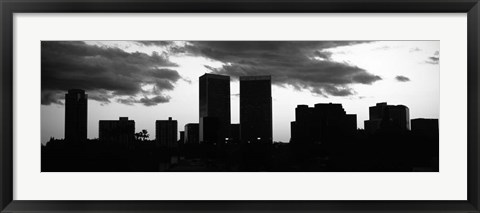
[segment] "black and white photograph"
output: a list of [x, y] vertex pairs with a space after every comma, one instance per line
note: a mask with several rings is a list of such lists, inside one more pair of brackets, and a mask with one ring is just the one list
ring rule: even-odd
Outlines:
[[63, 41], [45, 40], [41, 42], [41, 172], [439, 172], [440, 56], [440, 40], [383, 40], [255, 41], [107, 40]]

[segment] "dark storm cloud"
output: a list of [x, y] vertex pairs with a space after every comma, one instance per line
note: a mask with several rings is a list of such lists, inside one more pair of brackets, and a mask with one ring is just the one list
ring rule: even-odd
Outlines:
[[165, 103], [169, 101], [170, 97], [166, 96], [156, 96], [152, 98], [150, 98], [144, 97], [139, 100], [139, 103], [141, 103], [146, 106], [151, 106], [156, 105], [160, 103]]
[[88, 99], [93, 100], [95, 100], [102, 103], [108, 103], [112, 102], [109, 100], [115, 96], [107, 93], [109, 92], [105, 91], [89, 91], [88, 94]]
[[127, 105], [132, 105], [139, 102], [139, 101], [132, 97], [127, 97], [129, 98], [118, 98], [115, 100], [119, 103]]
[[173, 44], [173, 42], [171, 41], [134, 41], [137, 43], [144, 46], [165, 46]]
[[359, 67], [345, 63], [338, 62], [330, 60], [331, 54], [327, 49], [342, 46], [347, 46], [357, 44], [362, 42], [342, 41], [337, 42], [333, 41], [254, 41], [250, 42], [240, 41], [239, 42], [231, 41], [212, 42], [208, 41], [199, 41], [195, 42], [189, 42], [181, 51], [191, 54], [205, 57], [225, 63], [221, 68], [206, 67], [214, 73], [228, 75], [235, 77], [250, 75], [271, 75], [273, 83], [280, 86], [290, 85], [296, 89], [306, 89], [321, 95], [342, 96], [346, 96], [356, 94], [349, 86], [355, 84], [371, 84], [381, 79], [381, 77], [374, 75]]
[[170, 62], [166, 54], [161, 54], [154, 52], [150, 55], [138, 52], [130, 53], [124, 51], [118, 48], [111, 48], [88, 45], [84, 42], [56, 41], [43, 41], [41, 51], [41, 64], [42, 104], [47, 105], [54, 103], [59, 103], [68, 89], [77, 88], [86, 90], [90, 99], [106, 103], [110, 103], [112, 99], [117, 98], [132, 97], [143, 93], [142, 86], [150, 84], [155, 85], [155, 89], [157, 97], [165, 97], [161, 101], [157, 100], [140, 102], [146, 105], [168, 102], [168, 98], [162, 94], [164, 91], [173, 90], [175, 83], [181, 78], [177, 71], [163, 67], [174, 67], [177, 65]]
[[318, 94], [327, 94], [335, 96], [345, 96], [354, 95], [355, 93], [352, 89], [343, 87], [339, 87], [331, 84], [327, 84], [320, 87], [316, 88], [312, 91]]
[[42, 91], [41, 94], [41, 104], [44, 105], [56, 104], [63, 105], [63, 103], [59, 100], [64, 99], [64, 94], [62, 94], [62, 91]]
[[132, 97], [124, 98], [119, 98], [116, 100], [119, 104], [120, 103], [128, 105], [132, 105], [138, 103], [142, 104], [145, 106], [154, 106], [161, 103], [165, 103], [169, 102], [170, 98], [169, 96], [164, 96], [160, 95], [152, 98], [149, 98], [145, 96], [143, 98], [137, 99]]
[[439, 64], [439, 51], [436, 51], [433, 56], [429, 57], [425, 62], [431, 64]]
[[314, 55], [323, 59], [328, 60], [331, 58], [332, 54], [331, 52], [320, 51], [316, 51], [315, 50]]
[[407, 82], [411, 80], [408, 78], [409, 77], [398, 75], [400, 76], [396, 76], [395, 79], [400, 82]]

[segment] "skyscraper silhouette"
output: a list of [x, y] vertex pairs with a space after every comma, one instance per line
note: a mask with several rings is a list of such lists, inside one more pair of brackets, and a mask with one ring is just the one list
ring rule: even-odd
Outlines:
[[199, 92], [199, 102], [200, 106], [199, 113], [199, 139], [201, 143], [223, 143], [229, 134], [230, 116], [230, 77], [221, 75], [211, 74], [205, 74], [200, 77]]
[[87, 102], [88, 96], [84, 90], [76, 89], [70, 89], [65, 96], [65, 141], [78, 142], [86, 141], [87, 137]]
[[156, 128], [156, 132], [155, 132], [157, 144], [164, 146], [172, 147], [176, 146], [178, 137], [177, 128], [178, 130], [177, 120], [172, 120], [171, 116], [170, 118], [169, 116], [168, 120], [157, 120], [155, 124]]
[[240, 76], [240, 135], [241, 141], [254, 143], [255, 142], [272, 142], [272, 109], [271, 86], [271, 76]]
[[240, 124], [231, 124], [230, 127], [230, 131], [229, 142], [234, 143], [239, 143], [240, 141]]
[[369, 119], [364, 122], [366, 132], [372, 134], [376, 132], [381, 129], [400, 130], [410, 130], [410, 123], [409, 110], [407, 106], [401, 105], [389, 105], [385, 102], [381, 103], [378, 103], [374, 106], [369, 107]]

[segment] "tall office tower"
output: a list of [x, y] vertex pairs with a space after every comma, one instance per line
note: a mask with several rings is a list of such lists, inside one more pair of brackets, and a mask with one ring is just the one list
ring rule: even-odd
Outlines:
[[199, 124], [197, 123], [188, 123], [190, 124], [186, 124], [184, 128], [185, 130], [185, 143], [188, 144], [198, 144], [199, 142]]
[[65, 141], [79, 142], [86, 141], [87, 137], [87, 102], [88, 96], [84, 90], [76, 89], [70, 89], [65, 96]]
[[157, 144], [161, 145], [162, 146], [173, 147], [177, 145], [178, 134], [177, 131], [177, 120], [172, 120], [171, 116], [170, 118], [169, 116], [168, 120], [157, 120], [155, 124], [156, 127], [155, 132]]
[[221, 75], [211, 74], [205, 74], [200, 77], [199, 92], [199, 139], [200, 143], [224, 143], [229, 134], [229, 127], [231, 119], [230, 116], [231, 112], [230, 105], [230, 77]]
[[125, 145], [133, 145], [134, 140], [135, 136], [135, 122], [132, 120], [128, 120], [128, 117], [120, 117], [119, 120], [99, 120], [99, 137], [100, 141], [108, 142]]
[[330, 103], [326, 104], [321, 103], [316, 105], [313, 107], [309, 107], [306, 105], [298, 105], [295, 111], [295, 121], [291, 123], [291, 142], [302, 144], [317, 144], [328, 141], [334, 140], [338, 138], [354, 134], [356, 130], [356, 114], [346, 114], [346, 113], [341, 104], [334, 104]]
[[229, 142], [234, 143], [239, 143], [240, 141], [240, 124], [231, 124], [230, 127], [230, 131]]
[[381, 129], [388, 130], [386, 129], [393, 130], [410, 130], [409, 108], [403, 105], [388, 105], [384, 102], [385, 103], [378, 103], [374, 106], [369, 107], [369, 119], [364, 122], [366, 132], [372, 134], [376, 132]]
[[257, 142], [272, 142], [272, 109], [271, 86], [271, 76], [240, 76], [240, 138], [242, 142], [248, 142], [252, 143]]

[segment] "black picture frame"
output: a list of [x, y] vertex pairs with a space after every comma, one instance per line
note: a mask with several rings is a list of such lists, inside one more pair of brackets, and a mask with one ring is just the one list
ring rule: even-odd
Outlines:
[[[480, 212], [479, 185], [479, 115], [479, 67], [480, 63], [479, 50], [479, 38], [480, 5], [478, 0], [335, 0], [190, 0], [75, 0], [0, 0], [1, 20], [1, 55], [0, 60], [1, 70], [1, 89], [0, 150], [1, 161], [0, 172], [0, 212], [140, 212], [264, 212], [280, 211], [285, 212], [407, 212]], [[466, 201], [19, 201], [13, 200], [13, 160], [12, 156], [13, 134], [13, 58], [13, 13], [90, 13], [186, 13], [202, 13], [206, 12], [219, 13], [235, 13], [258, 12], [275, 13], [279, 12], [294, 13], [364, 13], [468, 13], [468, 152], [468, 197]]]

